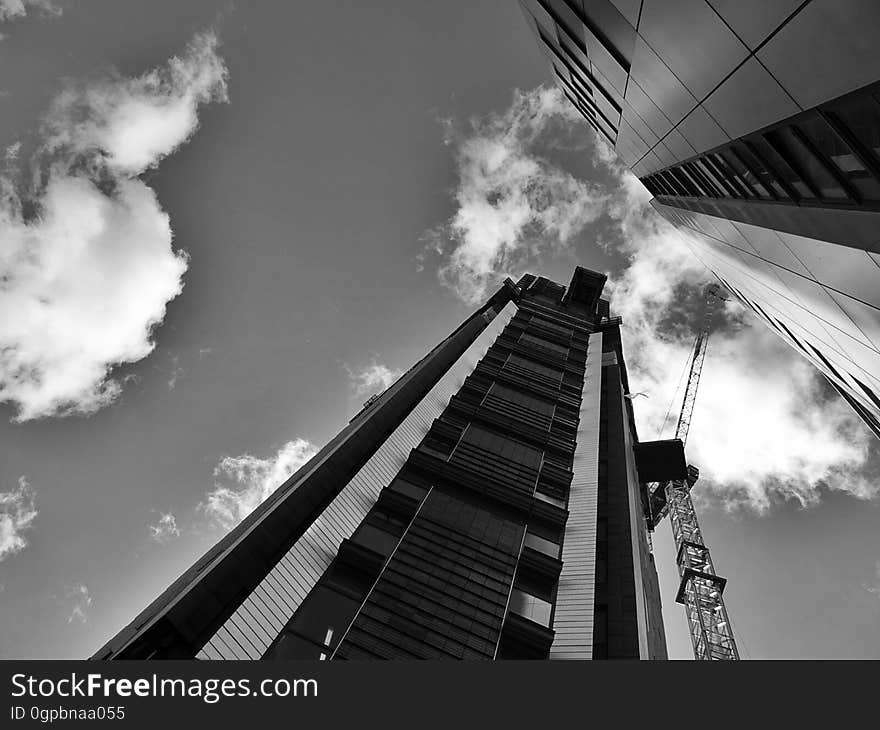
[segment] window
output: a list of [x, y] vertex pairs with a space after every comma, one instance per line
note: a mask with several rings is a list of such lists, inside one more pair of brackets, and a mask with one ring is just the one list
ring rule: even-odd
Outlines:
[[526, 532], [524, 544], [529, 547], [537, 551], [556, 559], [559, 559], [560, 545], [530, 532]]
[[534, 316], [530, 319], [530, 323], [558, 334], [564, 337], [571, 337], [573, 333], [572, 329], [555, 323], [549, 320]]
[[514, 353], [509, 355], [506, 365], [513, 365], [536, 373], [544, 377], [558, 382], [561, 378], [562, 374], [560, 370], [534, 362]]
[[705, 187], [701, 180], [696, 176], [691, 173], [687, 165], [681, 165], [678, 169], [679, 173], [692, 189], [701, 197], [711, 197], [711, 191]]
[[751, 169], [766, 189], [770, 190], [777, 198], [784, 200], [790, 200], [790, 197], [786, 190], [780, 183], [773, 172], [769, 169], [765, 163], [744, 145], [736, 144], [731, 147], [740, 159]]
[[752, 198], [757, 197], [753, 190], [738, 176], [733, 168], [729, 165], [728, 160], [720, 153], [706, 156], [715, 164], [716, 168], [737, 191], [739, 197], [748, 198]]
[[767, 165], [769, 169], [773, 171], [782, 182], [800, 198], [807, 199], [814, 199], [815, 195], [812, 191], [792, 168], [761, 135], [749, 139], [747, 143], [754, 154]]
[[388, 488], [394, 491], [404, 495], [420, 503], [427, 492], [427, 488], [420, 485], [414, 484], [401, 478], [397, 478], [390, 484]]
[[652, 177], [653, 184], [660, 190], [661, 194], [666, 195], [674, 195], [674, 193], [668, 186], [659, 174], [657, 174]]
[[360, 606], [360, 602], [329, 587], [319, 583], [309, 593], [284, 631], [297, 635], [306, 642], [290, 642], [286, 648], [290, 650], [299, 649], [304, 651], [308, 656], [295, 657], [288, 654], [287, 658], [313, 658], [314, 643], [323, 648], [321, 652], [328, 655], [338, 643], [351, 622]]
[[766, 199], [772, 198], [771, 194], [758, 178], [736, 153], [733, 149], [728, 149], [722, 155], [723, 159], [749, 189], [754, 196]]
[[718, 159], [708, 154], [701, 160], [705, 168], [711, 171], [728, 192], [731, 197], [738, 198], [744, 197], [744, 190], [731, 177], [728, 170], [723, 166], [719, 165]]
[[708, 163], [704, 158], [694, 163], [704, 174], [722, 190], [722, 197], [735, 196], [735, 191], [718, 173], [712, 165]]
[[702, 195], [699, 191], [681, 170], [677, 168], [673, 168], [668, 171], [669, 175], [673, 177], [678, 184], [679, 189], [682, 191], [682, 195], [689, 196], [693, 196], [697, 197]]
[[540, 349], [547, 350], [562, 356], [567, 356], [569, 351], [567, 347], [547, 341], [543, 339], [527, 333], [523, 333], [519, 338], [519, 342], [525, 344], [534, 346]]
[[708, 194], [713, 197], [723, 197], [724, 195], [722, 191], [705, 175], [701, 171], [694, 163], [685, 163], [683, 166], [690, 176], [700, 182], [702, 188], [708, 191]]
[[793, 127], [782, 127], [766, 135], [774, 146], [801, 175], [819, 193], [820, 197], [831, 200], [846, 200], [847, 195], [840, 183], [829, 170], [823, 162], [809, 147], [805, 140], [801, 138]]
[[668, 171], [658, 172], [658, 177], [666, 187], [670, 195], [677, 196], [683, 194], [677, 181], [670, 175]]
[[819, 114], [812, 114], [796, 124], [798, 128], [853, 186], [866, 200], [880, 201], [880, 183], [868, 169], [863, 161], [835, 130]]
[[829, 109], [829, 117], [843, 124], [847, 130], [864, 149], [868, 153], [880, 157], [880, 107], [875, 100], [869, 94], [860, 94], [836, 103]]
[[376, 525], [365, 521], [356, 531], [352, 537], [352, 541], [377, 553], [385, 557], [391, 554], [398, 543], [400, 533], [394, 534]]
[[289, 660], [294, 659], [323, 660], [327, 659], [331, 651], [328, 647], [314, 643], [294, 634], [284, 632], [276, 644], [274, 644], [264, 658], [275, 660]]
[[470, 424], [461, 438], [462, 443], [471, 445], [520, 465], [535, 469], [539, 468], [542, 460], [543, 452], [528, 446], [518, 441]]
[[534, 497], [564, 510], [566, 506], [565, 501], [539, 491], [534, 491]]
[[542, 599], [525, 592], [518, 588], [514, 588], [511, 593], [510, 600], [510, 611], [526, 618], [546, 627], [550, 625], [550, 619], [552, 608], [552, 604]]
[[494, 382], [489, 392], [492, 396], [517, 405], [545, 416], [552, 416], [555, 411], [555, 405], [550, 402], [521, 392]]

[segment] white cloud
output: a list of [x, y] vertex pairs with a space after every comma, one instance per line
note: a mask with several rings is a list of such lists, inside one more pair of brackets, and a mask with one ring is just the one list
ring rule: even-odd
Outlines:
[[[714, 494], [728, 506], [744, 505], [763, 513], [778, 499], [793, 499], [805, 506], [819, 502], [822, 487], [868, 499], [879, 490], [863, 476], [871, 437], [856, 415], [837, 395], [827, 395], [817, 370], [736, 304], [727, 303], [728, 325], [711, 333], [688, 441], [688, 458], [702, 470], [699, 492]], [[698, 316], [682, 320], [686, 326], [672, 326], [667, 322], [687, 294], [701, 289], [711, 278], [686, 247], [685, 238], [645, 204], [646, 192], [628, 193], [639, 185], [625, 172], [622, 230], [631, 265], [608, 287], [614, 312], [623, 316], [622, 333], [632, 389], [650, 392], [651, 399], [641, 399], [635, 409], [642, 439], [656, 438], [670, 402], [673, 410], [663, 437], [672, 436], [683, 393], [675, 390], [692, 347]]]
[[122, 385], [108, 376], [114, 365], [141, 360], [153, 350], [152, 331], [164, 319], [167, 303], [181, 292], [188, 256], [172, 248], [172, 232], [168, 215], [161, 208], [152, 189], [137, 177], [188, 140], [197, 128], [197, 106], [208, 101], [226, 99], [226, 70], [217, 52], [217, 40], [212, 33], [197, 34], [183, 55], [133, 80], [115, 76], [66, 88], [56, 99], [42, 129], [43, 141], [36, 163], [42, 171], [31, 192], [22, 195], [22, 182], [0, 177], [0, 400], [17, 406], [16, 421], [94, 411], [115, 400]]
[[33, 523], [38, 514], [35, 505], [35, 493], [23, 475], [18, 481], [17, 485], [12, 491], [0, 492], [0, 561], [23, 550], [28, 545], [24, 533], [33, 527]]
[[346, 365], [344, 366], [356, 395], [361, 396], [379, 393], [391, 386], [405, 371], [398, 369], [392, 369], [374, 360], [369, 364], [354, 370]]
[[264, 459], [248, 454], [224, 457], [214, 470], [215, 484], [200, 507], [216, 525], [226, 530], [231, 529], [248, 515], [297, 470], [317, 453], [318, 449], [306, 440], [298, 438], [284, 444], [272, 458]]
[[[579, 179], [550, 162], [542, 152], [541, 142], [547, 139], [549, 133], [575, 121], [575, 114], [558, 89], [539, 88], [529, 93], [515, 92], [513, 103], [506, 112], [472, 120], [467, 133], [447, 132], [447, 144], [454, 145], [459, 182], [455, 195], [456, 211], [446, 224], [426, 233], [427, 250], [444, 258], [440, 271], [441, 280], [467, 302], [473, 304], [484, 298], [488, 288], [522, 264], [524, 257], [564, 248], [585, 225], [595, 219], [603, 210], [603, 195], [594, 185]], [[424, 265], [424, 255], [419, 258], [419, 267]]]
[[0, 0], [0, 22], [25, 17], [30, 11], [36, 11], [42, 14], [47, 15], [56, 16], [61, 15], [62, 9], [49, 0]]
[[164, 544], [176, 538], [180, 537], [181, 533], [173, 513], [162, 513], [156, 523], [148, 526], [151, 534], [151, 539], [161, 544]]
[[67, 623], [71, 624], [75, 622], [83, 623], [87, 623], [88, 619], [88, 610], [92, 607], [93, 600], [88, 588], [85, 584], [80, 584], [67, 591], [67, 598], [72, 601], [73, 605], [71, 612], [67, 619]]
[[[651, 397], [638, 399], [634, 406], [642, 439], [655, 439], [670, 402], [675, 402], [665, 437], [671, 436], [682, 394], [672, 397], [691, 349], [699, 318], [694, 315], [693, 299], [713, 277], [690, 251], [686, 239], [649, 206], [650, 195], [597, 136], [592, 147], [593, 162], [610, 175], [611, 184], [598, 188], [581, 182], [546, 159], [535, 162], [530, 149], [543, 143], [541, 137], [558, 133], [548, 122], [570, 123], [573, 116], [557, 109], [565, 101], [542, 89], [516, 95], [509, 111], [473, 122], [471, 135], [453, 138], [460, 171], [456, 213], [453, 218], [454, 248], [441, 251], [440, 278], [457, 271], [456, 290], [466, 303], [483, 295], [486, 281], [503, 273], [505, 265], [546, 249], [560, 251], [579, 230], [605, 213], [619, 226], [613, 241], [603, 234], [604, 245], [628, 258], [626, 269], [610, 279], [606, 291], [615, 314], [623, 315], [622, 333], [631, 389]], [[819, 502], [822, 488], [842, 491], [859, 498], [873, 497], [880, 489], [864, 476], [872, 436], [845, 403], [822, 387], [822, 375], [761, 324], [732, 304], [727, 305], [725, 326], [712, 334], [688, 444], [688, 458], [702, 470], [697, 495], [711, 494], [729, 507], [746, 506], [761, 513], [781, 499], [793, 499], [805, 506]], [[555, 190], [563, 191], [544, 198], [537, 225], [519, 227], [518, 221], [535, 221], [535, 208], [519, 190]], [[487, 202], [497, 197], [501, 178], [501, 210], [509, 204], [512, 220], [499, 222], [499, 211]]]

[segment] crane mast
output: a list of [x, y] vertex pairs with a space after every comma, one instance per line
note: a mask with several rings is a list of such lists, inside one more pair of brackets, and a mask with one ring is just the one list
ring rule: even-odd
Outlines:
[[[688, 466], [688, 478], [656, 485], [655, 491], [664, 490], [665, 503], [654, 521], [654, 525], [668, 512], [677, 554], [676, 559], [680, 580], [676, 601], [685, 605], [695, 660], [738, 660], [739, 656], [722, 594], [727, 580], [717, 575], [709, 550], [704, 541], [690, 493], [691, 488], [698, 478], [698, 469]], [[712, 285], [706, 289], [706, 305], [702, 325], [695, 342], [681, 410], [674, 437], [686, 443], [706, 351], [712, 317], [718, 302], [719, 285]]]

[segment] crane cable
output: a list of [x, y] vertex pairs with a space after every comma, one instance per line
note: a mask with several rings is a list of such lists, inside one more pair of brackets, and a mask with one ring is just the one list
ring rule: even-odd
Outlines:
[[696, 346], [696, 339], [685, 361], [679, 380], [660, 428], [657, 435], [657, 439], [659, 440], [667, 422], [672, 408], [676, 401], [690, 363]]

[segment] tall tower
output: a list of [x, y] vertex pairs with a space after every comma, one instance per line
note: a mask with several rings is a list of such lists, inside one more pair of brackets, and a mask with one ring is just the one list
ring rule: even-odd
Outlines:
[[687, 476], [681, 441], [638, 443], [620, 338], [620, 319], [610, 317], [608, 302], [600, 299], [605, 276], [578, 267], [568, 288], [528, 274], [515, 284], [509, 279], [485, 304], [379, 397], [371, 400], [338, 435], [92, 658], [312, 659], [447, 658], [474, 659], [543, 659], [666, 658], [657, 576], [645, 527], [646, 483]]
[[873, 431], [880, 435], [880, 214], [880, 2], [868, 0], [521, 0], [522, 8], [552, 68], [553, 77], [590, 126], [612, 146], [653, 195], [655, 209], [685, 233], [688, 244], [724, 286], [771, 329], [816, 366]]

